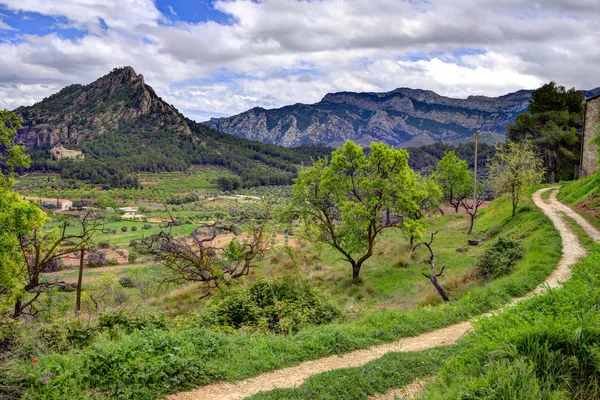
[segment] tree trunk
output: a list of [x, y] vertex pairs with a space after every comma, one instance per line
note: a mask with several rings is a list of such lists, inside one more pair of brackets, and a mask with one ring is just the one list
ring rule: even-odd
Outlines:
[[470, 216], [470, 224], [469, 229], [467, 233], [467, 234], [471, 234], [473, 229], [474, 224], [475, 214], [469, 214]]
[[455, 213], [458, 213], [459, 207], [460, 206], [460, 202], [456, 202], [458, 203], [453, 204], [454, 210], [455, 208]]
[[449, 300], [444, 290], [439, 284], [435, 275], [429, 275], [428, 277], [434, 287], [442, 298], [444, 302], [449, 302]]
[[21, 309], [22, 303], [21, 299], [20, 299], [15, 302], [15, 304], [13, 316], [14, 319], [18, 318], [21, 314]]
[[359, 283], [359, 275], [361, 267], [361, 265], [359, 264], [353, 264], [352, 267], [352, 281], [355, 283]]
[[512, 217], [514, 217], [515, 216], [518, 203], [518, 198], [516, 194], [514, 193], [513, 192], [512, 203]]
[[76, 296], [76, 308], [75, 313], [76, 317], [79, 314], [81, 306], [81, 299], [82, 283], [83, 273], [84, 259], [84, 255], [85, 251], [82, 249], [80, 253], [80, 260], [79, 271], [77, 287]]

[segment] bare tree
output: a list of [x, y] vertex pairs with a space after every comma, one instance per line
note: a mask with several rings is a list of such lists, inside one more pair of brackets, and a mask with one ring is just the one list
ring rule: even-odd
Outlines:
[[[67, 234], [68, 221], [64, 221], [56, 230], [42, 232], [35, 230], [32, 235], [19, 237], [20, 248], [27, 268], [26, 283], [23, 291], [34, 295], [24, 303], [21, 297], [15, 303], [13, 319], [25, 314], [33, 316], [37, 312], [31, 311], [31, 306], [36, 302], [43, 291], [53, 287], [64, 287], [69, 285], [63, 281], [57, 280], [46, 282], [40, 282], [40, 276], [50, 264], [67, 255], [79, 253], [89, 248], [93, 234], [101, 229], [101, 222], [95, 218], [95, 213], [87, 212], [73, 222], [79, 226], [77, 234]], [[77, 293], [76, 312], [79, 310], [81, 290], [82, 273], [82, 265], [80, 265]]]
[[[217, 287], [222, 283], [228, 284], [232, 280], [247, 275], [251, 269], [258, 266], [258, 262], [264, 259], [267, 251], [271, 248], [273, 243], [271, 231], [268, 227], [268, 212], [263, 218], [248, 220], [241, 219], [227, 224], [217, 221], [210, 225], [196, 228], [189, 237], [176, 237], [170, 233], [162, 232], [152, 239], [152, 245], [156, 250], [157, 261], [162, 263], [169, 273], [165, 281], [178, 283], [185, 282], [197, 282], [205, 284], [207, 290], [203, 297], [210, 296], [210, 289]], [[232, 241], [224, 247], [215, 242], [217, 238], [223, 232], [233, 233], [234, 237]]]
[[418, 247], [422, 245], [426, 247], [430, 254], [429, 263], [431, 267], [430, 274], [422, 273], [432, 284], [440, 295], [444, 302], [448, 302], [449, 300], [444, 290], [438, 282], [437, 278], [443, 276], [445, 266], [442, 267], [439, 273], [437, 272], [435, 264], [435, 258], [434, 253], [431, 246], [434, 240], [435, 235], [440, 231], [435, 231], [437, 232], [432, 233], [429, 242], [422, 241], [416, 245], [413, 249], [414, 252]]
[[474, 198], [469, 205], [469, 200], [465, 199], [461, 200], [461, 204], [462, 204], [465, 210], [470, 217], [470, 222], [469, 229], [467, 234], [471, 234], [474, 226], [474, 221], [477, 216], [480, 207], [484, 202], [484, 200], [480, 198]]

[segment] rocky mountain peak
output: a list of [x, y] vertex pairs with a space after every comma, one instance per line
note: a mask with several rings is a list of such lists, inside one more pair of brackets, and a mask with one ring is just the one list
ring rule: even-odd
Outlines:
[[139, 74], [130, 66], [116, 68], [106, 75], [87, 85], [71, 85], [64, 88], [59, 92], [29, 107], [21, 107], [15, 110], [24, 120], [24, 127], [19, 132], [19, 139], [30, 148], [44, 143], [57, 144], [76, 144], [83, 138], [119, 132], [131, 125], [141, 126], [140, 130], [155, 131], [159, 129], [173, 132], [190, 134], [189, 128], [178, 112], [156, 95], [153, 89], [145, 84], [143, 76]]

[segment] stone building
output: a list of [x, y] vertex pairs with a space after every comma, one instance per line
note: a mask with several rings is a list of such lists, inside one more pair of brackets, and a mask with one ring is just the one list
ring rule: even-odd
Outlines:
[[85, 159], [84, 158], [84, 154], [80, 151], [74, 150], [70, 150], [65, 148], [61, 145], [62, 146], [57, 146], [51, 149], [51, 153], [53, 158], [57, 159], [72, 158], [79, 160]]
[[586, 99], [583, 104], [584, 110], [584, 117], [582, 141], [582, 152], [580, 166], [580, 176], [584, 177], [599, 170], [598, 161], [598, 146], [591, 141], [600, 129], [600, 94], [599, 94]]
[[58, 211], [69, 211], [73, 206], [72, 201], [67, 199], [53, 198], [46, 198], [27, 196], [22, 196], [22, 198], [31, 202], [38, 203], [42, 206], [51, 209]]

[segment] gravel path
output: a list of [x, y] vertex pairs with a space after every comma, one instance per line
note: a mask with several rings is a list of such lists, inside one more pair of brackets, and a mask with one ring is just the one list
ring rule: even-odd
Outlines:
[[[418, 351], [455, 343], [473, 327], [469, 320], [414, 337], [401, 338], [396, 342], [378, 345], [362, 350], [351, 352], [341, 356], [331, 356], [315, 360], [304, 362], [296, 366], [265, 373], [256, 377], [234, 383], [222, 382], [205, 386], [186, 392], [176, 394], [169, 396], [169, 400], [189, 400], [193, 399], [212, 400], [227, 400], [242, 399], [262, 391], [272, 390], [278, 388], [288, 388], [299, 387], [308, 377], [324, 372], [342, 368], [357, 367], [379, 358], [389, 352], [403, 352]], [[556, 191], [551, 194], [549, 203], [544, 202], [541, 197], [542, 192], [556, 188], [548, 188], [537, 191], [533, 196], [534, 202], [551, 220], [561, 235], [563, 247], [563, 255], [556, 268], [546, 280], [531, 293], [524, 297], [513, 299], [510, 304], [515, 304], [530, 296], [540, 293], [547, 287], [556, 287], [570, 278], [570, 270], [569, 266], [585, 255], [585, 250], [580, 244], [576, 236], [570, 229], [562, 217], [562, 213], [568, 215], [580, 224], [594, 240], [600, 240], [600, 232], [579, 215], [556, 199]]]

